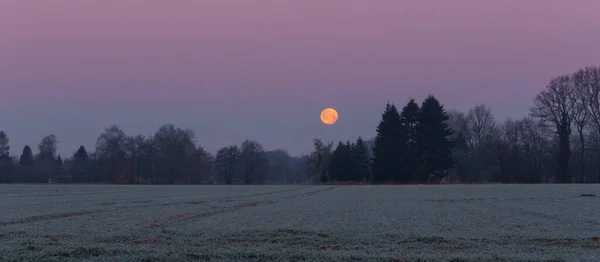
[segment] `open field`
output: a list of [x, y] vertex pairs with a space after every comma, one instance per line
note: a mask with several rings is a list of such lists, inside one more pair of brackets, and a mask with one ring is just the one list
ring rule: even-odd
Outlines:
[[45, 261], [163, 261], [186, 260], [237, 261], [295, 261], [300, 260], [323, 261], [357, 260], [374, 261], [417, 261], [417, 259], [443, 261], [597, 261], [600, 255], [600, 197], [581, 197], [581, 193], [600, 195], [600, 185], [461, 185], [385, 186], [152, 186], [58, 185], [0, 185], [0, 261], [26, 260]]

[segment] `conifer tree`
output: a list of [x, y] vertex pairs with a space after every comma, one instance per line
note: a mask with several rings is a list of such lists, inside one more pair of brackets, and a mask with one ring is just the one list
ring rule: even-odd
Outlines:
[[19, 162], [21, 166], [26, 167], [33, 167], [34, 165], [34, 159], [33, 154], [31, 149], [27, 144], [23, 149], [22, 153], [19, 159]]
[[378, 183], [395, 180], [401, 175], [402, 171], [400, 160], [402, 159], [403, 143], [403, 132], [399, 114], [396, 107], [388, 102], [382, 115], [382, 119], [377, 128], [377, 134], [375, 138], [375, 144], [373, 150], [373, 164], [372, 168], [373, 172], [373, 182]]
[[345, 164], [346, 166], [346, 152], [345, 154], [346, 146], [343, 142], [339, 142], [332, 154], [331, 158], [331, 162], [329, 166], [329, 173], [332, 181], [346, 181], [345, 175], [346, 170]]
[[353, 149], [353, 161], [355, 164], [355, 169], [357, 172], [357, 176], [355, 177], [355, 181], [369, 181], [372, 175], [371, 168], [371, 163], [367, 147], [361, 137], [359, 137], [356, 142]]
[[419, 122], [419, 116], [420, 110], [419, 106], [414, 99], [410, 99], [410, 101], [405, 105], [400, 114], [401, 121], [405, 134], [403, 160], [402, 158], [403, 174], [401, 180], [406, 182], [418, 180], [417, 173], [417, 169], [421, 164], [418, 150], [416, 142], [417, 136], [417, 126]]
[[354, 157], [354, 150], [355, 145], [354, 143], [350, 141], [346, 141], [344, 149], [345, 167], [346, 172], [345, 170], [346, 175], [345, 176], [345, 181], [360, 181], [359, 176], [358, 163], [357, 163], [355, 158]]
[[70, 169], [70, 172], [72, 176], [72, 180], [76, 182], [91, 182], [93, 179], [93, 174], [91, 171], [91, 162], [89, 158], [88, 154], [84, 146], [80, 146], [76, 153], [74, 154], [73, 159], [73, 163]]
[[452, 132], [447, 122], [448, 116], [443, 107], [432, 94], [426, 98], [422, 104], [419, 116], [419, 121], [416, 128], [417, 134], [416, 145], [419, 151], [420, 163], [418, 182], [426, 182], [431, 174], [440, 177], [446, 175], [453, 163], [451, 156], [452, 145], [450, 138]]

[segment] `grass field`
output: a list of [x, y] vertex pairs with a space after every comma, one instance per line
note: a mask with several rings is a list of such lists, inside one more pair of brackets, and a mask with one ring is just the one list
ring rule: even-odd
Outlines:
[[187, 260], [236, 261], [342, 261], [353, 260], [378, 261], [499, 261], [598, 261], [600, 257], [600, 197], [582, 197], [581, 193], [600, 195], [600, 185], [456, 185], [390, 186], [152, 186], [64, 185], [0, 185], [0, 261], [164, 261]]

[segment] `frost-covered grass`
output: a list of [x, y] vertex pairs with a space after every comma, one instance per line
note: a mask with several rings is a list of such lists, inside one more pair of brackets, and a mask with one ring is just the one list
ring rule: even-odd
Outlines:
[[323, 261], [357, 260], [372, 261], [414, 261], [423, 260], [448, 261], [598, 261], [600, 257], [600, 197], [581, 197], [581, 193], [600, 195], [600, 185], [467, 185], [379, 186], [150, 186], [66, 185], [0, 185], [0, 261], [26, 260], [41, 261], [163, 261], [186, 260], [237, 261], [295, 261], [300, 260]]

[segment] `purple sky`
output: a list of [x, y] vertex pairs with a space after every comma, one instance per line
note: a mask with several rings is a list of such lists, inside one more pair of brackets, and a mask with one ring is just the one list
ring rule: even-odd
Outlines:
[[[60, 154], [69, 155], [81, 144], [92, 150], [103, 127], [117, 123], [129, 134], [151, 134], [162, 124], [169, 123], [195, 129], [199, 143], [212, 152], [222, 146], [238, 143], [247, 138], [259, 140], [268, 149], [285, 148], [295, 155], [311, 151], [311, 139], [341, 140], [372, 137], [386, 101], [390, 100], [401, 107], [411, 96], [420, 101], [429, 93], [435, 94], [447, 108], [465, 110], [479, 103], [488, 104], [499, 119], [526, 115], [532, 99], [553, 76], [571, 72], [581, 67], [600, 63], [600, 0], [499, 0], [493, 1], [467, 0], [304, 0], [300, 1], [148, 0], [56, 0], [1, 0], [0, 5], [0, 128], [10, 135], [13, 155], [19, 154], [25, 144], [35, 146], [44, 135], [54, 133], [58, 137]], [[335, 107], [341, 118], [334, 126], [320, 124], [319, 114], [324, 107]]]

